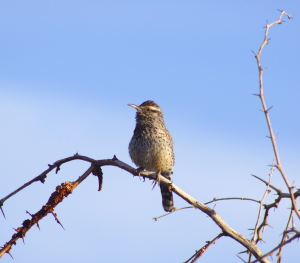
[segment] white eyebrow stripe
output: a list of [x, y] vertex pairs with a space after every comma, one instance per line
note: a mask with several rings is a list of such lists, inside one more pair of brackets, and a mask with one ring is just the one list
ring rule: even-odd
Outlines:
[[152, 106], [148, 106], [151, 110], [156, 111], [162, 112], [162, 110], [158, 108]]

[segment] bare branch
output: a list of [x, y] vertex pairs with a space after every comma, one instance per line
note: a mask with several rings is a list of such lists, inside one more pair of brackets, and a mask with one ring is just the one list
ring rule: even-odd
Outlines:
[[270, 186], [271, 188], [277, 192], [277, 194], [283, 193], [282, 192], [282, 190], [278, 188], [277, 189], [274, 185], [270, 184], [266, 181], [255, 175], [251, 174], [252, 176], [260, 180], [265, 183], [265, 184]]
[[[250, 241], [227, 225], [223, 219], [217, 214], [215, 210], [208, 207], [186, 193], [170, 181], [163, 177], [160, 177], [160, 184], [168, 185], [170, 189], [180, 197], [196, 208], [200, 210], [206, 214], [221, 228], [224, 235], [229, 236], [234, 239], [241, 244], [253, 254], [257, 258], [263, 255], [254, 242]], [[90, 168], [80, 177], [73, 183], [65, 183], [71, 190], [67, 194], [71, 193], [71, 191], [79, 184], [95, 169], [95, 165], [104, 166], [115, 166], [127, 171], [135, 176], [140, 176], [154, 180], [158, 179], [156, 173], [147, 172], [143, 171], [142, 172], [137, 169], [135, 169], [119, 160], [115, 157], [112, 159], [108, 159], [95, 161], [89, 158], [88, 159], [92, 164]], [[63, 194], [53, 206], [48, 205], [44, 206], [37, 214], [33, 215], [32, 220], [25, 220], [23, 223], [23, 227], [19, 228], [19, 232], [13, 236], [12, 240], [5, 244], [4, 248], [0, 252], [0, 256], [11, 249], [12, 244], [15, 244], [16, 240], [21, 237], [24, 237], [26, 232], [37, 222], [43, 217], [47, 215], [48, 213], [53, 211], [54, 207], [65, 198]], [[54, 192], [48, 202], [53, 201], [53, 195], [57, 195], [60, 193]], [[64, 160], [74, 160], [75, 155], [74, 157], [63, 159]], [[262, 262], [270, 262], [266, 259], [263, 259]], [[78, 155], [76, 155], [77, 159], [83, 159]], [[60, 160], [61, 164], [67, 161]], [[66, 187], [64, 184], [62, 186]], [[58, 167], [59, 165], [55, 166]]]
[[59, 167], [64, 163], [75, 160], [81, 160], [86, 161], [91, 163], [95, 161], [96, 160], [91, 159], [91, 158], [79, 155], [77, 153], [73, 156], [69, 157], [56, 161], [53, 165], [48, 164], [49, 168], [36, 177], [31, 180], [5, 197], [0, 200], [0, 207], [3, 206], [4, 202], [11, 197], [28, 186], [35, 182], [42, 181], [40, 182], [44, 183], [48, 173], [52, 171], [53, 169], [57, 168], [56, 170], [56, 174], [60, 168]]
[[[266, 189], [262, 199], [260, 205], [257, 221], [255, 227], [254, 233], [252, 239], [252, 241], [254, 241], [256, 236], [256, 232], [258, 228], [259, 220], [260, 220], [261, 212], [263, 204], [263, 202], [267, 194], [268, 192], [269, 194], [269, 188], [272, 176], [274, 169], [274, 168], [272, 165], [271, 172], [269, 175], [269, 181]], [[274, 159], [272, 164], [273, 166], [274, 161]], [[251, 253], [250, 256], [251, 258]]]
[[263, 79], [262, 75], [264, 70], [261, 66], [260, 57], [262, 51], [264, 47], [268, 42], [267, 36], [268, 34], [269, 28], [276, 24], [281, 24], [282, 20], [281, 19], [283, 15], [287, 15], [287, 16], [290, 20], [291, 16], [286, 13], [286, 12], [282, 10], [280, 16], [278, 20], [270, 24], [267, 23], [265, 33], [264, 40], [258, 52], [255, 56], [255, 57], [257, 61], [259, 72], [259, 78], [260, 96], [259, 96], [261, 100], [268, 127], [269, 128], [270, 138], [272, 142], [274, 152], [277, 164], [274, 166], [278, 169], [282, 176], [287, 186], [291, 196], [292, 207], [300, 220], [300, 213], [296, 205], [295, 199], [292, 192], [293, 188], [290, 184], [283, 170], [280, 160], [275, 138], [276, 137], [273, 132], [269, 115], [268, 109], [265, 102], [263, 91]]
[[215, 198], [211, 201], [204, 203], [205, 205], [216, 201], [229, 200], [243, 200], [252, 201], [256, 202], [260, 204], [261, 202], [257, 200], [249, 198], [237, 197], [230, 197], [228, 198]]
[[171, 214], [177, 211], [185, 209], [194, 208], [196, 207], [193, 206], [187, 206], [189, 207], [176, 208], [175, 206], [174, 210], [163, 215], [153, 218], [154, 220], [155, 221], [156, 221], [161, 218]]
[[191, 260], [192, 260], [191, 263], [193, 263], [197, 261], [197, 259], [199, 259], [208, 248], [213, 244], [220, 238], [225, 235], [223, 234], [225, 233], [221, 233], [211, 241], [207, 241], [207, 244], [200, 249], [201, 250], [196, 251], [196, 253], [186, 261], [183, 263], [187, 263]]
[[[285, 238], [287, 237], [287, 232], [289, 228], [289, 226], [292, 220], [293, 216], [294, 209], [293, 211], [291, 208], [291, 211], [287, 225], [284, 233], [280, 244], [281, 244], [285, 242]], [[281, 261], [282, 251], [283, 247], [284, 246], [280, 247], [278, 254], [278, 258], [277, 263], [280, 263]]]
[[[218, 198], [220, 199], [215, 198], [211, 201], [204, 203], [206, 205], [210, 203], [212, 203], [216, 201], [229, 200], [243, 200], [252, 201], [256, 202], [260, 204], [261, 202], [257, 200], [249, 198], [237, 197], [230, 197], [228, 198]], [[193, 206], [187, 206], [189, 207], [176, 208], [172, 211], [165, 214], [164, 215], [153, 218], [156, 221], [160, 218], [164, 217], [177, 211], [179, 211], [185, 209], [192, 208], [196, 208]]]
[[263, 259], [268, 256], [271, 255], [278, 249], [293, 241], [295, 239], [300, 238], [300, 232], [293, 230], [289, 231], [286, 231], [286, 233], [295, 232], [296, 234], [291, 238], [283, 243], [281, 243], [276, 247], [269, 252], [262, 256], [263, 257], [258, 258], [254, 261], [253, 261], [250, 263], [262, 262]]

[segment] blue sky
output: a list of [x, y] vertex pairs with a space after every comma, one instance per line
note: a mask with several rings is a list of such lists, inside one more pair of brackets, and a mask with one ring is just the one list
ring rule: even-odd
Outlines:
[[[246, 197], [260, 200], [266, 187], [250, 175], [254, 174], [268, 180], [269, 166], [274, 156], [270, 141], [265, 137], [268, 132], [259, 99], [250, 94], [258, 93], [258, 70], [252, 50], [257, 52], [263, 40], [265, 23], [277, 20], [280, 14], [276, 9], [284, 9], [293, 16], [293, 20], [283, 19], [287, 22], [273, 27], [269, 31], [270, 42], [262, 53], [262, 66], [267, 68], [264, 73], [264, 86], [267, 105], [274, 106], [270, 113], [274, 132], [279, 134], [277, 141], [283, 167], [290, 181], [299, 188], [298, 160], [299, 156], [299, 87], [300, 3], [296, 1], [158, 1], [27, 1], [1, 2], [0, 7], [0, 76], [1, 160], [0, 173], [2, 177], [0, 188], [1, 198], [47, 169], [47, 164], [77, 153], [96, 159], [112, 158], [114, 154], [121, 160], [133, 166], [128, 153], [128, 146], [135, 124], [134, 111], [127, 103], [139, 104], [149, 99], [156, 101], [164, 111], [166, 125], [173, 137], [176, 160], [173, 182], [201, 202], [224, 197]], [[193, 209], [177, 212], [156, 222], [152, 218], [163, 214], [159, 189], [152, 190], [151, 182], [144, 183], [119, 169], [105, 167], [103, 191], [97, 192], [97, 178], [91, 176], [55, 209], [66, 230], [65, 232], [50, 215], [40, 222], [41, 231], [34, 227], [25, 237], [25, 247], [20, 240], [11, 252], [16, 262], [47, 262], [66, 260], [76, 262], [90, 261], [127, 262], [182, 262], [219, 233], [219, 228], [201, 212]], [[50, 173], [44, 185], [35, 183], [4, 203], [6, 218], [1, 220], [1, 244], [6, 243], [13, 233], [12, 227], [17, 228], [28, 216], [25, 212], [35, 213], [45, 204], [57, 185], [65, 181], [74, 181], [88, 168], [87, 164], [77, 161], [62, 166], [58, 175]], [[215, 211], [233, 228], [250, 239], [248, 228], [254, 227], [258, 211], [257, 203], [242, 201], [224, 201], [216, 203]], [[290, 203], [284, 199], [277, 210], [270, 212], [269, 223], [273, 228], [267, 228], [264, 235], [265, 243], [259, 244], [261, 251], [266, 252], [279, 243], [281, 234], [288, 220]], [[232, 262], [241, 262], [235, 255], [245, 248], [228, 238], [223, 237], [203, 255], [204, 262], [217, 262], [221, 259]], [[284, 249], [283, 259], [286, 263], [300, 256], [297, 242]], [[272, 183], [286, 192], [286, 187], [279, 173], [274, 172]], [[175, 207], [187, 206], [185, 202], [175, 196]], [[275, 198], [272, 191], [265, 201], [271, 203]], [[10, 262], [9, 255], [3, 255], [4, 262]]]

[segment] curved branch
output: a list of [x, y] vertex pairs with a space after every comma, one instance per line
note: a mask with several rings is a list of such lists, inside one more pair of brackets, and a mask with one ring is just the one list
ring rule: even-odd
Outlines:
[[69, 157], [56, 161], [53, 165], [48, 164], [49, 168], [36, 177], [31, 180], [5, 197], [0, 200], [0, 209], [2, 207], [5, 201], [25, 188], [35, 182], [42, 181], [40, 182], [44, 183], [48, 173], [49, 173], [54, 169], [56, 168], [56, 175], [59, 170], [60, 170], [60, 166], [65, 163], [70, 161], [77, 160], [81, 160], [86, 161], [91, 163], [96, 161], [88, 157], [79, 155], [77, 153], [73, 156]]
[[[254, 242], [252, 242], [234, 230], [217, 214], [215, 210], [208, 207], [191, 196], [189, 195], [167, 179], [161, 176], [160, 181], [161, 185], [162, 184], [168, 185], [170, 189], [180, 197], [196, 208], [200, 210], [209, 216], [221, 229], [224, 235], [231, 237], [242, 245], [248, 250], [257, 258], [261, 257], [263, 255]], [[151, 180], [156, 180], [157, 176], [156, 173], [147, 172], [143, 171], [142, 172], [134, 168], [119, 160], [115, 157], [115, 155], [113, 159], [108, 159], [95, 161], [93, 159], [82, 156], [75, 156], [63, 159], [54, 163], [57, 164], [61, 164], [68, 161], [79, 159], [86, 161], [87, 160], [93, 164], [90, 167], [78, 180], [73, 183], [68, 182], [68, 187], [72, 190], [86, 178], [95, 168], [95, 166], [115, 166], [120, 168], [130, 173], [135, 176], [141, 176], [144, 178], [148, 178]], [[18, 233], [14, 235], [12, 240], [5, 244], [5, 245], [0, 251], [0, 256], [9, 251], [18, 238], [23, 238], [28, 230], [36, 223], [50, 212], [52, 212], [57, 204], [62, 201], [65, 196], [63, 195], [61, 200], [57, 201], [54, 206], [47, 206], [43, 207], [37, 214], [33, 215], [32, 220], [24, 220], [22, 228], [18, 228]], [[265, 258], [260, 261], [265, 263], [270, 262]], [[52, 196], [57, 192], [54, 192], [50, 198], [47, 204], [53, 199]], [[46, 207], [48, 210], [44, 211], [43, 209]], [[59, 168], [59, 165], [55, 166]], [[71, 190], [68, 194], [72, 192]]]
[[256, 202], [260, 204], [261, 202], [257, 200], [249, 198], [237, 197], [230, 197], [228, 198], [215, 198], [211, 201], [204, 203], [205, 205], [216, 201], [229, 200], [243, 200], [252, 201]]
[[[217, 201], [228, 200], [243, 200], [252, 201], [256, 202], [260, 204], [261, 202], [257, 200], [249, 198], [235, 197], [230, 197], [228, 198], [218, 198], [220, 199], [215, 198], [211, 201], [204, 203], [206, 205]], [[193, 206], [187, 206], [189, 207], [176, 208], [172, 211], [160, 216], [153, 218], [156, 222], [159, 218], [160, 218], [164, 217], [173, 213], [177, 211], [184, 210], [182, 209], [196, 208]]]

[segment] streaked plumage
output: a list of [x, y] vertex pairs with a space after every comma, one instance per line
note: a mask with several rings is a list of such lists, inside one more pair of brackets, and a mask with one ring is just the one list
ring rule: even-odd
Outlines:
[[[136, 125], [133, 136], [129, 144], [129, 153], [132, 160], [136, 165], [149, 171], [160, 172], [162, 176], [163, 176], [170, 180], [173, 172], [173, 167], [175, 162], [175, 158], [173, 148], [173, 143], [171, 135], [165, 126], [163, 114], [161, 108], [153, 101], [148, 100], [139, 106], [128, 104], [128, 105], [133, 107], [137, 110], [136, 117]], [[173, 199], [172, 192], [167, 187], [161, 186], [161, 190], [163, 201], [163, 206], [166, 212], [173, 210]]]

